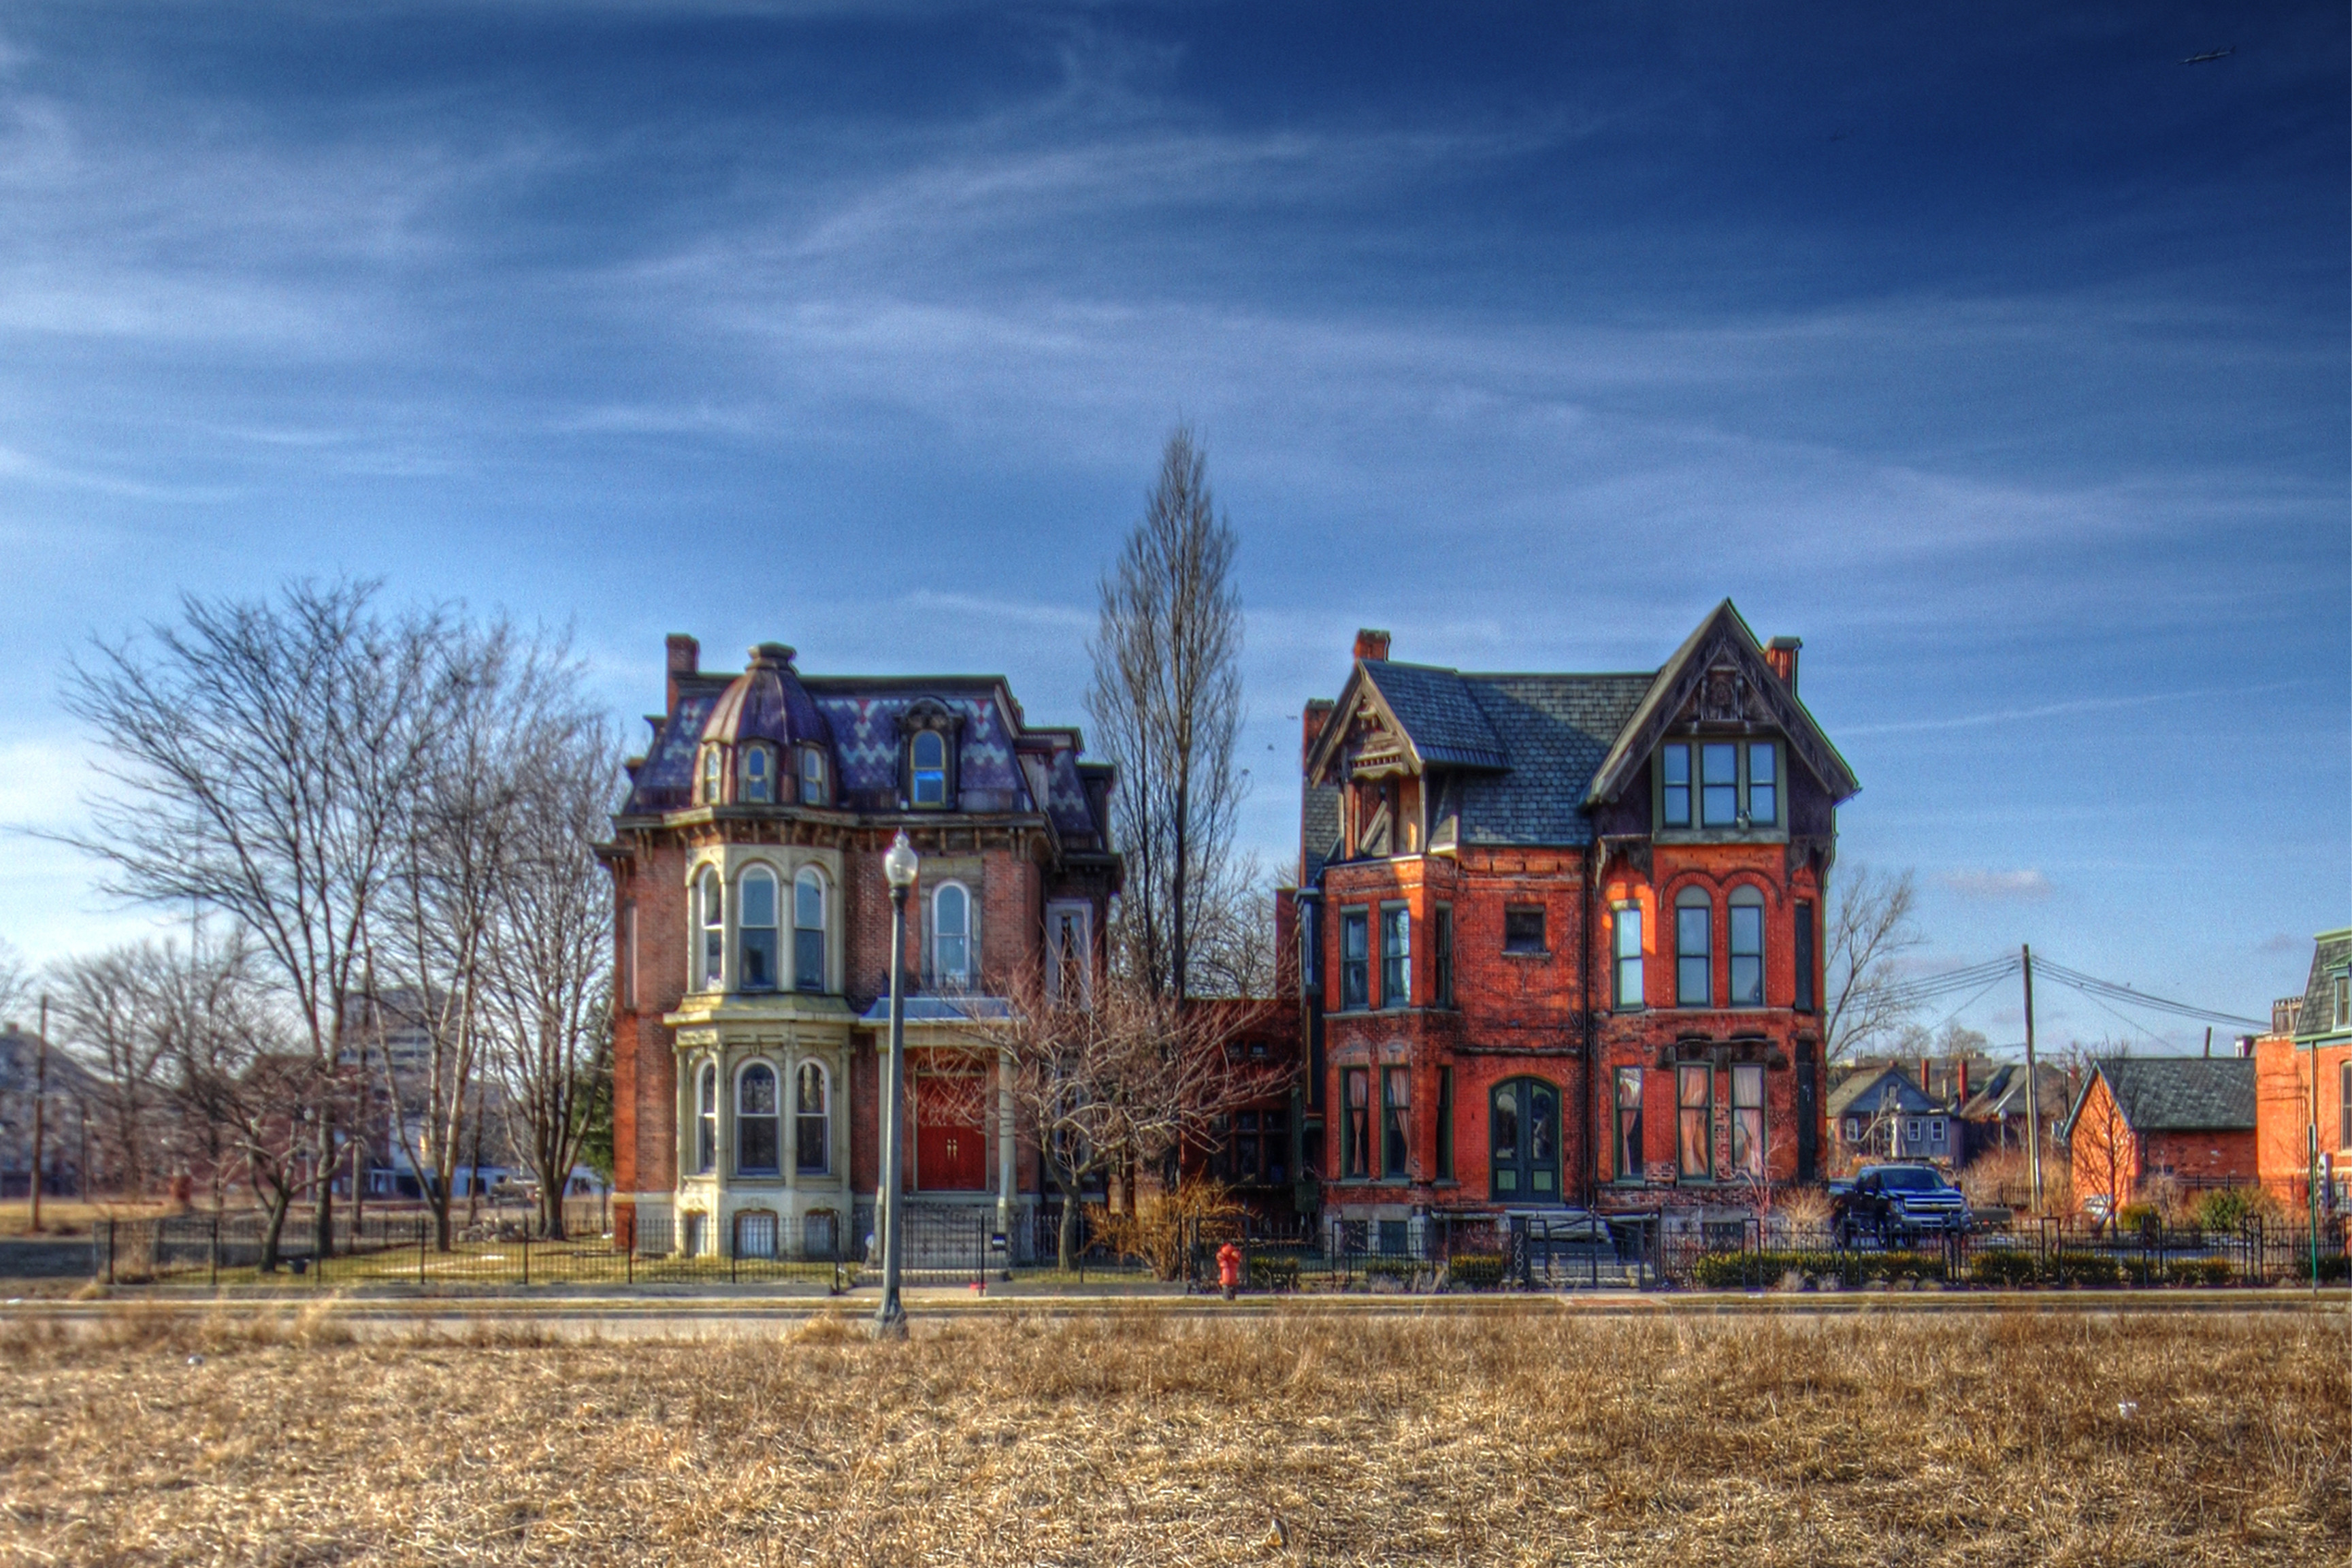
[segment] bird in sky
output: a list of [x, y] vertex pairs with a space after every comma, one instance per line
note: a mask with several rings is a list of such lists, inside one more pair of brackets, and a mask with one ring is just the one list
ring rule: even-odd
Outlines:
[[2184, 58], [2180, 63], [2187, 65], [2216, 61], [2233, 56], [2236, 49], [2233, 45], [2223, 48], [2199, 53]]

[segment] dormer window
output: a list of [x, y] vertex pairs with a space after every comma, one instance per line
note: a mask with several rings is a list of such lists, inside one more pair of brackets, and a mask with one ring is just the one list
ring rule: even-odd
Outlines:
[[715, 745], [705, 747], [702, 756], [700, 790], [702, 804], [714, 805], [719, 803], [721, 796], [722, 762], [720, 748]]
[[917, 731], [909, 742], [910, 803], [916, 807], [937, 809], [947, 805], [948, 772], [946, 738], [937, 730]]
[[770, 749], [763, 745], [751, 745], [745, 748], [742, 764], [742, 798], [746, 803], [772, 804], [774, 797], [773, 761]]
[[809, 745], [800, 748], [799, 771], [799, 791], [801, 803], [805, 805], [824, 806], [831, 803], [825, 753], [818, 746]]

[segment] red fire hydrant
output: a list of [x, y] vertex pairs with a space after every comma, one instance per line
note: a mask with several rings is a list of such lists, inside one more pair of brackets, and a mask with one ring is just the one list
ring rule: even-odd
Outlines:
[[1243, 1256], [1239, 1248], [1230, 1241], [1222, 1247], [1216, 1256], [1221, 1285], [1224, 1299], [1230, 1301], [1235, 1299], [1240, 1285]]

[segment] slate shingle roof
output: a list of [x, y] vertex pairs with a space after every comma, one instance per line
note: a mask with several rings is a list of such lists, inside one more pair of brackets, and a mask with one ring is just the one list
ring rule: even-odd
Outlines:
[[1921, 1090], [1901, 1068], [1888, 1068], [1875, 1071], [1864, 1070], [1853, 1074], [1832, 1089], [1827, 1100], [1827, 1118], [1834, 1122], [1859, 1101], [1864, 1113], [1875, 1114], [1883, 1109], [1883, 1090], [1891, 1084], [1895, 1092], [1895, 1110], [1906, 1114], [1931, 1112], [1944, 1108]]
[[1402, 727], [1414, 748], [1425, 763], [1493, 769], [1509, 766], [1509, 757], [1463, 675], [1450, 668], [1378, 661], [1366, 663], [1366, 673]]
[[2334, 1023], [2334, 976], [2352, 961], [2352, 929], [2321, 933], [2317, 938], [2307, 987], [2295, 1031], [2298, 1038], [2313, 1038], [2342, 1033]]
[[2255, 1063], [2246, 1058], [2110, 1058], [2096, 1062], [2096, 1070], [2105, 1080], [2127, 1123], [2137, 1131], [2252, 1131], [2255, 1125]]
[[1337, 847], [1340, 828], [1340, 790], [1335, 785], [1316, 785], [1310, 782], [1302, 785], [1301, 821], [1301, 888], [1314, 888], [1328, 858]]
[[1464, 843], [1580, 846], [1591, 841], [1592, 822], [1580, 808], [1591, 776], [1652, 681], [1647, 674], [1467, 674], [1460, 679], [1506, 752], [1508, 771], [1496, 774], [1468, 774], [1459, 780], [1460, 837]]

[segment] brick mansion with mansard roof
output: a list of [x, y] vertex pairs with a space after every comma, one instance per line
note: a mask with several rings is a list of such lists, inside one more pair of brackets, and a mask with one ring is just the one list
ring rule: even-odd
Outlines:
[[1587, 1205], [1601, 1209], [1751, 1204], [1765, 1186], [1818, 1179], [1822, 1146], [1822, 896], [1836, 842], [1836, 809], [1859, 785], [1799, 699], [1796, 639], [1760, 645], [1727, 599], [1656, 670], [1625, 674], [1480, 674], [1391, 660], [1387, 633], [1362, 632], [1339, 697], [1305, 709], [1300, 903], [1308, 1162], [1320, 1169], [1326, 1218], [1399, 1228], [1430, 1210]]
[[[1085, 762], [1076, 729], [1031, 726], [1000, 677], [819, 677], [798, 672], [793, 648], [762, 643], [740, 675], [705, 672], [693, 637], [668, 639], [667, 700], [604, 851], [615, 882], [614, 1115], [616, 1226], [644, 1246], [699, 1255], [830, 1257], [856, 1247], [879, 1178], [877, 1045], [886, 1044], [890, 906], [881, 858], [902, 828], [922, 858], [908, 919], [908, 1186], [923, 1202], [987, 1210], [1011, 1234], [1041, 1189], [1037, 1151], [1022, 1147], [1003, 1073], [982, 1043], [987, 1018], [1004, 1016], [1006, 982], [1024, 971], [1048, 988], [1104, 972], [1106, 913], [1122, 870], [1108, 831], [1111, 769]], [[1043, 963], [1046, 952], [1085, 962]]]

